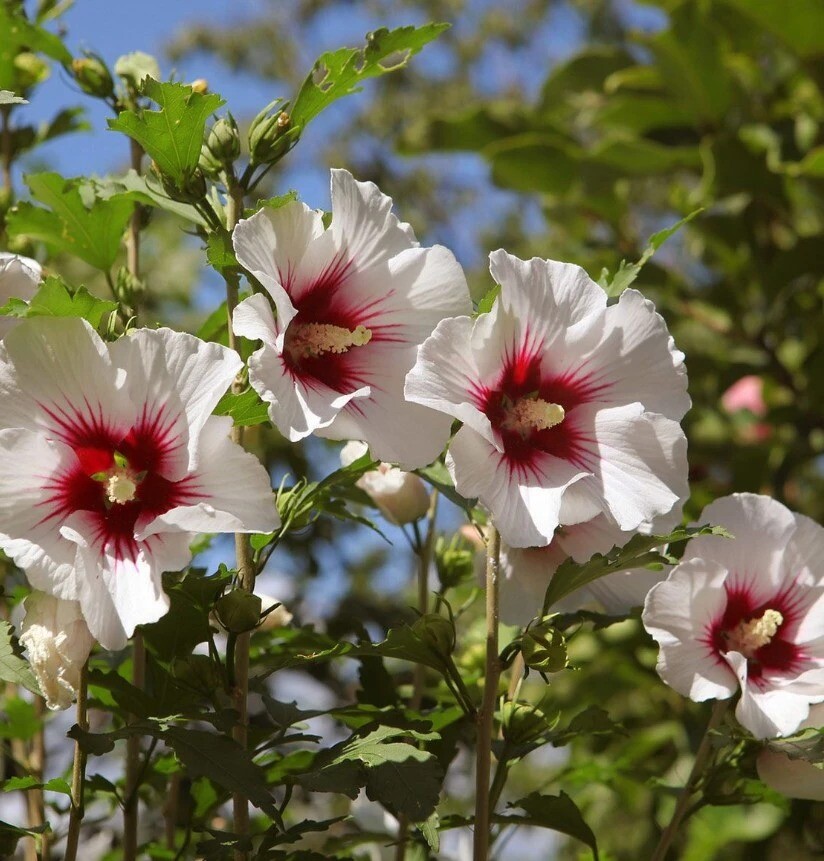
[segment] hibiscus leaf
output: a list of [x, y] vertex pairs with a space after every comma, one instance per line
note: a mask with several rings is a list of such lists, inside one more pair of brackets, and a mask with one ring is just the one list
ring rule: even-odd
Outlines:
[[207, 259], [210, 265], [221, 274], [227, 269], [237, 268], [239, 264], [235, 255], [231, 235], [226, 229], [220, 228], [209, 235], [207, 242]]
[[673, 560], [659, 551], [665, 546], [685, 541], [700, 535], [712, 535], [729, 537], [729, 533], [721, 527], [705, 525], [700, 527], [680, 527], [668, 535], [661, 536], [637, 534], [624, 547], [617, 547], [604, 554], [597, 554], [585, 563], [577, 563], [571, 558], [562, 563], [553, 575], [545, 594], [542, 615], [547, 616], [552, 606], [567, 595], [599, 578], [618, 571], [655, 565], [668, 564]]
[[415, 474], [417, 474], [450, 501], [466, 512], [473, 520], [473, 511], [477, 503], [477, 499], [467, 499], [457, 492], [451, 477], [445, 465], [439, 460], [429, 466], [414, 470]]
[[0, 680], [22, 686], [38, 696], [42, 695], [34, 675], [29, 665], [19, 654], [19, 650], [16, 639], [12, 635], [12, 629], [8, 622], [0, 621]]
[[170, 198], [157, 178], [150, 174], [140, 175], [134, 170], [129, 170], [125, 175], [114, 177], [107, 177], [94, 183], [98, 196], [104, 199], [117, 195], [141, 204], [165, 210], [199, 226], [208, 227], [207, 222], [193, 205]]
[[605, 290], [610, 298], [618, 296], [634, 282], [643, 267], [668, 238], [674, 234], [703, 211], [703, 207], [695, 210], [673, 225], [657, 232], [650, 237], [646, 248], [637, 262], [629, 264], [622, 260], [617, 271], [610, 280], [606, 269], [602, 274], [598, 282]]
[[203, 141], [206, 119], [225, 103], [222, 97], [214, 93], [204, 94], [194, 92], [191, 87], [177, 83], [161, 83], [151, 77], [145, 77], [141, 92], [160, 106], [161, 110], [123, 111], [115, 118], [108, 121], [109, 128], [124, 133], [138, 142], [164, 175], [170, 177], [179, 186], [185, 185], [197, 166]]
[[261, 424], [269, 420], [268, 405], [262, 401], [257, 392], [250, 387], [241, 393], [229, 392], [221, 398], [214, 410], [214, 415], [231, 415], [236, 426], [249, 426]]
[[170, 727], [163, 734], [164, 741], [171, 747], [191, 778], [205, 777], [232, 793], [242, 793], [257, 807], [275, 819], [279, 818], [272, 796], [267, 786], [264, 770], [253, 761], [249, 752], [232, 739], [203, 730], [175, 727]]
[[404, 67], [410, 58], [450, 26], [442, 23], [432, 23], [419, 27], [407, 26], [391, 30], [382, 28], [367, 35], [365, 47], [361, 49], [343, 48], [322, 54], [301, 87], [291, 112], [292, 126], [299, 135], [305, 126], [321, 112], [339, 98], [360, 91], [363, 81]]
[[51, 316], [58, 317], [81, 317], [97, 328], [100, 324], [103, 315], [117, 310], [117, 304], [110, 300], [102, 300], [92, 296], [83, 286], [71, 293], [66, 284], [57, 276], [49, 276], [43, 281], [34, 297], [27, 303], [20, 300], [13, 299], [0, 309], [0, 314], [17, 317]]
[[526, 816], [495, 815], [492, 820], [501, 824], [520, 824], [548, 828], [572, 837], [584, 843], [592, 850], [593, 858], [597, 861], [599, 856], [595, 836], [584, 820], [576, 804], [567, 794], [562, 792], [557, 796], [542, 795], [536, 791], [524, 798], [509, 804], [509, 808], [519, 808], [526, 812]]
[[58, 36], [28, 21], [24, 13], [13, 8], [19, 4], [0, 3], [0, 32], [3, 36], [0, 40], [0, 90], [13, 89], [18, 78], [18, 72], [14, 61], [20, 52], [27, 51], [44, 54], [66, 65], [71, 62], [71, 55]]
[[26, 175], [25, 180], [35, 200], [48, 208], [26, 202], [18, 204], [8, 215], [8, 230], [10, 236], [42, 241], [52, 248], [78, 257], [96, 268], [107, 272], [114, 262], [119, 250], [124, 230], [133, 210], [133, 202], [121, 195], [114, 194], [106, 199], [98, 197], [93, 186], [84, 180], [64, 178], [55, 172]]

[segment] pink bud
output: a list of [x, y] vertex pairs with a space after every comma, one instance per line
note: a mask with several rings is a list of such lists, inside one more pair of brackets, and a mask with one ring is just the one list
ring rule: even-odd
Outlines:
[[763, 381], [761, 377], [754, 375], [747, 375], [736, 382], [721, 395], [721, 404], [727, 412], [732, 413], [745, 409], [760, 417], [766, 415], [767, 407], [763, 397]]

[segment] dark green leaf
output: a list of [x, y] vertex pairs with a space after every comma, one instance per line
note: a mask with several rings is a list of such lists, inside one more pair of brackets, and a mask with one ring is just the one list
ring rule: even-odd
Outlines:
[[598, 861], [598, 851], [595, 837], [592, 831], [583, 819], [574, 801], [563, 792], [556, 796], [548, 796], [536, 792], [507, 806], [522, 809], [527, 813], [526, 817], [516, 816], [495, 816], [493, 820], [500, 823], [513, 822], [552, 829], [572, 837], [584, 843], [592, 850], [593, 858]]

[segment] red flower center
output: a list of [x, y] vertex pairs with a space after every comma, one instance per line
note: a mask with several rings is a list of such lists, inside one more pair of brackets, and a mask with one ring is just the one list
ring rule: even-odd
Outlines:
[[726, 663], [722, 656], [729, 651], [738, 651], [746, 657], [748, 662], [748, 678], [758, 682], [767, 673], [787, 675], [796, 674], [805, 659], [803, 652], [790, 638], [798, 618], [797, 603], [786, 590], [770, 599], [757, 603], [751, 590], [745, 587], [724, 585], [728, 599], [724, 613], [708, 627], [707, 643], [717, 655], [719, 661]]
[[101, 549], [107, 548], [120, 557], [134, 557], [138, 551], [134, 537], [137, 520], [146, 517], [155, 517], [179, 505], [190, 504], [200, 498], [194, 477], [189, 476], [175, 482], [165, 477], [174, 451], [181, 444], [173, 422], [160, 407], [151, 417], [145, 409], [139, 421], [124, 435], [111, 428], [101, 416], [60, 415], [44, 407], [58, 426], [55, 437], [73, 449], [77, 459], [68, 469], [53, 479], [50, 485], [53, 493], [49, 501], [50, 513], [42, 522], [58, 519], [58, 523], [75, 512], [89, 512], [95, 524], [94, 542]]

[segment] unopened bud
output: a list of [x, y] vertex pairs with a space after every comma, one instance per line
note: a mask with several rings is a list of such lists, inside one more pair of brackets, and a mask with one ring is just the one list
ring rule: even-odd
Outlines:
[[527, 628], [522, 637], [521, 646], [524, 662], [526, 666], [544, 673], [552, 673], [561, 671], [569, 665], [565, 640], [561, 632], [549, 624], [542, 623]]
[[217, 163], [223, 165], [232, 163], [239, 157], [241, 148], [238, 127], [230, 112], [226, 117], [221, 117], [215, 122], [207, 136], [205, 146], [209, 153]]
[[205, 178], [202, 170], [196, 169], [183, 179], [183, 182], [179, 184], [174, 180], [161, 172], [154, 162], [151, 166], [159, 176], [165, 191], [172, 199], [188, 203], [197, 203], [205, 197], [207, 188]]
[[443, 537], [439, 537], [435, 545], [434, 558], [439, 581], [443, 590], [453, 588], [471, 576], [475, 569], [475, 559], [476, 551], [470, 547], [466, 541], [456, 535], [447, 543]]
[[78, 85], [87, 94], [104, 99], [114, 95], [114, 83], [108, 68], [101, 58], [93, 54], [88, 54], [82, 58], [76, 58], [72, 61], [71, 68]]
[[249, 147], [252, 164], [266, 164], [275, 162], [288, 151], [290, 144], [290, 138], [286, 135], [291, 126], [291, 116], [281, 108], [286, 106], [282, 99], [277, 99], [268, 105], [255, 117], [250, 126], [249, 133]]
[[15, 92], [22, 93], [46, 79], [50, 73], [49, 65], [37, 55], [31, 52], [25, 51], [14, 56], [13, 64], [15, 77]]
[[215, 614], [222, 627], [233, 634], [240, 634], [254, 629], [260, 621], [262, 605], [260, 597], [240, 589], [236, 589], [221, 597], [215, 604]]
[[192, 654], [175, 660], [172, 670], [175, 677], [185, 684], [199, 691], [206, 693], [212, 693], [217, 689], [221, 687], [223, 682], [219, 668], [207, 655]]
[[449, 619], [434, 613], [423, 615], [413, 623], [412, 629], [417, 636], [435, 650], [438, 654], [445, 655], [451, 654], [455, 646], [455, 631], [453, 623]]
[[504, 738], [514, 745], [528, 744], [539, 739], [555, 726], [558, 717], [550, 718], [538, 707], [527, 703], [508, 701], [502, 706], [502, 727]]
[[209, 86], [207, 80], [203, 78], [196, 79], [189, 85], [194, 92], [200, 94], [207, 94]]

